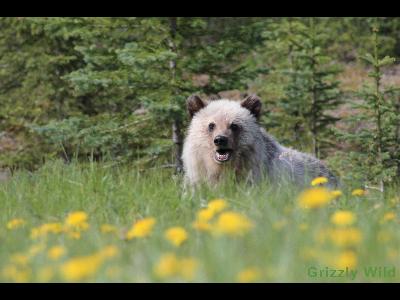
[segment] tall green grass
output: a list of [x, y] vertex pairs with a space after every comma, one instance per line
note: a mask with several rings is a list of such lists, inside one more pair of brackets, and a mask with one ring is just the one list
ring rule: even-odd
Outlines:
[[[188, 281], [180, 276], [160, 278], [155, 275], [154, 268], [163, 254], [173, 252], [179, 257], [193, 257], [199, 262], [192, 282], [235, 282], [240, 271], [250, 268], [257, 268], [259, 275], [256, 281], [267, 282], [325, 282], [400, 281], [400, 237], [399, 222], [400, 208], [400, 188], [393, 188], [384, 196], [372, 190], [366, 196], [351, 196], [351, 187], [343, 191], [343, 195], [326, 206], [315, 210], [305, 211], [296, 204], [299, 191], [287, 185], [272, 186], [266, 182], [255, 185], [228, 181], [214, 189], [203, 188], [196, 193], [182, 189], [182, 178], [163, 168], [141, 171], [129, 167], [109, 166], [105, 163], [71, 164], [56, 161], [48, 163], [35, 173], [21, 171], [14, 174], [11, 179], [0, 183], [0, 281], [15, 281], [7, 275], [7, 268], [13, 265], [26, 271], [26, 280], [33, 282], [49, 281], [54, 282], [66, 281], [59, 271], [61, 265], [73, 257], [90, 255], [108, 245], [115, 245], [119, 250], [119, 254], [105, 262], [95, 274], [82, 280], [90, 282], [127, 282]], [[225, 199], [229, 204], [229, 208], [246, 216], [254, 223], [255, 227], [243, 236], [215, 236], [209, 233], [196, 231], [191, 225], [199, 209], [215, 198]], [[360, 242], [345, 248], [336, 245], [329, 241], [320, 241], [318, 233], [323, 228], [334, 228], [329, 219], [336, 210], [348, 210], [356, 214], [357, 220], [353, 227], [361, 230], [362, 238]], [[79, 239], [71, 239], [66, 234], [50, 235], [45, 239], [37, 241], [30, 238], [30, 232], [33, 227], [52, 222], [63, 222], [68, 213], [82, 210], [88, 214], [90, 227]], [[356, 255], [358, 273], [355, 279], [332, 277], [310, 277], [307, 272], [311, 266], [324, 270], [334, 264], [344, 251], [351, 251]], [[133, 222], [145, 217], [154, 217], [157, 221], [151, 236], [143, 239], [125, 240], [124, 235]], [[164, 237], [164, 230], [172, 226], [182, 226], [189, 232], [189, 238], [181, 247], [174, 247]], [[20, 266], [11, 259], [17, 253], [27, 255], [30, 246], [44, 242], [46, 249], [31, 258], [24, 266]], [[363, 270], [369, 266], [395, 268], [395, 276], [364, 277]], [[47, 249], [56, 244], [67, 248], [67, 254], [54, 262], [47, 257]], [[11, 230], [6, 228], [6, 223], [15, 218], [23, 218], [26, 222], [24, 227]], [[119, 229], [118, 234], [102, 234], [99, 227], [105, 223], [114, 225]], [[45, 280], [39, 275], [47, 267], [51, 268], [53, 274]], [[396, 216], [394, 220], [382, 221], [386, 212], [394, 212]]]

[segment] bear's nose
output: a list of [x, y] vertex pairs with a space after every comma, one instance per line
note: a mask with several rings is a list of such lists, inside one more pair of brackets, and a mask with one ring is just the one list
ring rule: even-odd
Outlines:
[[219, 135], [217, 136], [216, 136], [214, 140], [214, 144], [217, 146], [227, 146], [228, 142], [228, 138], [225, 136]]

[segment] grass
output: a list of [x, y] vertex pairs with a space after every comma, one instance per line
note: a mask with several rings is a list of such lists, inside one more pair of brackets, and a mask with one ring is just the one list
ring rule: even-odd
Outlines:
[[[105, 164], [66, 164], [56, 161], [48, 163], [35, 173], [22, 171], [15, 173], [11, 179], [0, 183], [0, 282], [57, 282], [72, 281], [95, 282], [187, 282], [234, 282], [239, 281], [284, 282], [385, 282], [399, 281], [400, 274], [399, 188], [390, 190], [384, 198], [379, 192], [369, 191], [365, 196], [351, 196], [351, 189], [343, 191], [343, 195], [321, 208], [306, 210], [299, 207], [297, 199], [299, 191], [287, 186], [270, 186], [266, 183], [253, 186], [228, 182], [213, 190], [205, 189], [194, 195], [181, 189], [181, 178], [164, 169], [157, 169], [140, 172], [128, 167], [109, 167]], [[192, 228], [197, 212], [211, 200], [216, 198], [223, 198], [230, 205], [227, 209], [240, 213], [253, 223], [254, 227], [240, 236], [217, 235]], [[34, 240], [30, 236], [32, 229], [45, 223], [58, 222], [63, 223], [70, 212], [83, 211], [87, 213], [89, 228], [81, 232], [81, 238], [72, 238], [67, 233], [49, 234]], [[145, 217], [155, 217], [156, 224], [148, 237], [128, 240], [124, 238], [134, 222]], [[188, 233], [188, 239], [178, 248], [164, 238], [165, 229], [173, 226], [182, 226]], [[342, 228], [331, 223], [331, 215], [338, 210], [350, 210], [357, 218], [354, 224]], [[345, 277], [325, 277], [325, 268], [340, 269], [346, 266], [357, 271], [355, 278]], [[72, 264], [70, 273], [86, 270], [87, 274], [72, 279], [66, 276], [65, 266], [77, 257], [83, 257], [82, 261]], [[364, 267], [386, 267], [386, 273], [370, 277], [365, 276]], [[56, 259], [48, 258], [48, 250], [54, 246], [60, 246], [67, 252]], [[12, 229], [7, 228], [7, 222], [18, 217], [25, 221], [23, 226]], [[101, 259], [95, 254], [105, 249], [111, 244], [118, 253], [110, 253]], [[117, 228], [117, 233], [101, 233], [101, 224], [111, 224]], [[157, 275], [155, 270], [164, 256], [163, 269], [173, 273], [163, 276]], [[359, 235], [346, 238], [340, 235], [356, 230]], [[177, 259], [165, 259], [164, 254], [173, 253]], [[32, 246], [39, 246], [43, 248], [32, 254]], [[322, 276], [313, 277], [316, 270], [322, 270]], [[325, 230], [344, 228], [331, 234]], [[247, 270], [240, 280], [238, 274]], [[182, 271], [173, 272], [174, 268]]]

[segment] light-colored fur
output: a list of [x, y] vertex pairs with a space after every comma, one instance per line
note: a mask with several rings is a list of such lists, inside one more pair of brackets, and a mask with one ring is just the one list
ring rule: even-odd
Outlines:
[[[203, 182], [214, 185], [228, 173], [234, 173], [237, 178], [247, 179], [251, 181], [257, 181], [265, 176], [274, 181], [288, 179], [299, 185], [303, 184], [310, 178], [325, 176], [329, 178], [331, 183], [336, 184], [336, 179], [319, 160], [311, 156], [283, 146], [277, 142], [260, 127], [254, 115], [239, 102], [226, 99], [212, 101], [196, 113], [195, 113], [191, 121], [185, 141], [182, 156], [184, 167], [186, 182], [193, 186]], [[222, 165], [214, 160], [215, 146], [208, 130], [208, 125], [211, 121], [221, 128], [227, 127], [233, 122], [241, 126], [241, 130], [237, 139], [232, 159]]]

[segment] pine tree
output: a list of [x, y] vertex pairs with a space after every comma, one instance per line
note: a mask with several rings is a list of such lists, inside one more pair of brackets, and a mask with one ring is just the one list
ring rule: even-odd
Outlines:
[[353, 103], [353, 108], [358, 110], [359, 112], [348, 120], [351, 124], [362, 124], [364, 125], [353, 133], [342, 133], [342, 138], [346, 141], [351, 143], [356, 146], [356, 151], [351, 151], [349, 158], [353, 161], [354, 173], [363, 174], [368, 186], [369, 184], [378, 184], [378, 189], [383, 193], [388, 184], [393, 181], [398, 173], [398, 165], [400, 154], [398, 143], [398, 128], [400, 120], [397, 107], [398, 97], [394, 97], [398, 93], [398, 89], [382, 86], [383, 67], [390, 65], [394, 62], [394, 58], [387, 56], [381, 58], [379, 54], [380, 41], [379, 38], [379, 25], [377, 19], [372, 26], [372, 37], [373, 53], [368, 53], [359, 57], [364, 61], [372, 68], [368, 75], [372, 80], [372, 84], [365, 84], [358, 94], [362, 101]]

